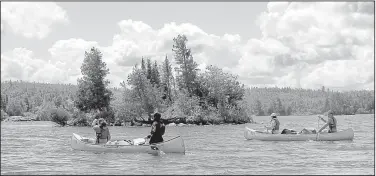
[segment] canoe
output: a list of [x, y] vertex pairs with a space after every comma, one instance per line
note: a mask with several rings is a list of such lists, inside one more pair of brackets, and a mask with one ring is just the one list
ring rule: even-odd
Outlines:
[[354, 136], [354, 132], [352, 128], [351, 128], [333, 133], [322, 132], [318, 134], [272, 134], [252, 129], [245, 127], [244, 136], [247, 140], [251, 140], [272, 141], [309, 141], [307, 140], [316, 141], [334, 141], [349, 140], [353, 140]]
[[[134, 142], [118, 141], [112, 141], [105, 144], [93, 144], [94, 138], [89, 138], [83, 137], [77, 134], [73, 133], [71, 140], [71, 145], [72, 149], [85, 151], [100, 152], [124, 153], [155, 153], [155, 150], [152, 149], [153, 146], [155, 146], [161, 151], [165, 153], [178, 153], [185, 154], [185, 147], [184, 142], [181, 136], [179, 136], [166, 140], [163, 142], [150, 145], [148, 144], [137, 145], [131, 144]], [[136, 142], [138, 140], [132, 140]]]

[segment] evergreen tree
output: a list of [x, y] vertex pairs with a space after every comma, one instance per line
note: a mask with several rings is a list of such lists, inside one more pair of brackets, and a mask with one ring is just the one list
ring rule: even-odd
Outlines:
[[106, 66], [106, 63], [102, 61], [102, 53], [97, 49], [93, 47], [89, 52], [85, 52], [85, 57], [83, 63], [81, 67], [81, 72], [83, 76], [82, 78], [78, 79], [78, 87], [77, 98], [75, 102], [76, 107], [82, 111], [95, 110], [103, 111], [107, 111], [109, 107], [110, 101], [112, 97], [112, 92], [105, 87], [110, 83], [105, 78], [109, 71]]
[[149, 57], [147, 60], [147, 73], [146, 78], [151, 82], [153, 82], [152, 77], [152, 70], [151, 61]]
[[158, 88], [160, 85], [160, 81], [161, 83], [160, 79], [160, 75], [159, 73], [157, 61], [156, 60], [152, 69], [152, 75], [153, 79], [151, 80], [153, 80], [152, 85], [156, 85]]
[[142, 57], [141, 66], [141, 68], [144, 72], [146, 70], [144, 58]]
[[172, 67], [169, 60], [168, 59], [166, 54], [166, 57], [162, 65], [162, 83], [164, 87], [163, 89], [164, 93], [164, 99], [166, 99], [166, 97], [169, 101], [170, 103], [172, 100], [172, 90], [173, 78], [174, 80], [172, 73]]
[[185, 35], [178, 35], [177, 37], [173, 39], [174, 43], [172, 51], [174, 52], [175, 59], [177, 64], [179, 67], [175, 68], [178, 74], [177, 75], [177, 79], [178, 85], [180, 89], [187, 89], [189, 95], [191, 96], [193, 91], [194, 91], [195, 87], [197, 87], [195, 80], [197, 76], [197, 64], [193, 59], [191, 52], [191, 50], [187, 48], [187, 42], [188, 40]]
[[257, 99], [255, 105], [256, 115], [259, 116], [264, 116], [265, 115], [263, 109], [262, 110], [262, 105], [260, 101], [260, 100]]

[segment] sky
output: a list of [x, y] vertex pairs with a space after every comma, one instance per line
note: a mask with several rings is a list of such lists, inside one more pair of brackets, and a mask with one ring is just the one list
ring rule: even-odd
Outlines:
[[174, 37], [181, 33], [188, 37], [188, 47], [192, 49], [193, 57], [203, 72], [208, 65], [214, 65], [232, 74], [237, 75], [240, 82], [251, 87], [285, 87], [319, 89], [323, 86], [337, 90], [374, 90], [375, 61], [374, 56], [374, 2], [368, 2], [167, 2], [1, 2], [1, 80], [18, 80], [55, 83], [66, 83], [77, 84], [77, 79], [81, 76], [80, 67], [84, 58], [84, 53], [92, 47], [97, 47], [102, 53], [110, 73], [107, 78], [111, 83], [111, 87], [119, 87], [121, 82], [126, 80], [134, 65], [141, 62], [141, 57], [148, 57], [161, 63], [166, 56], [173, 62], [172, 46]]

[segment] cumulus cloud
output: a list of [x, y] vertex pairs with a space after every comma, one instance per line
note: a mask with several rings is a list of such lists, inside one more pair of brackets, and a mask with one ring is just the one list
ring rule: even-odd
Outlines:
[[16, 48], [11, 51], [5, 53], [1, 55], [1, 76], [2, 80], [6, 80], [10, 79], [15, 80], [21, 80], [56, 83], [60, 81], [64, 82], [66, 74], [65, 70], [56, 67], [56, 65], [52, 64], [48, 61], [36, 58], [33, 53], [33, 52], [25, 48]]
[[[363, 80], [369, 78], [374, 72], [373, 67], [366, 67], [366, 63], [373, 66], [374, 52], [374, 37], [373, 2], [270, 2], [267, 6], [267, 10], [261, 14], [258, 20], [258, 24], [262, 33], [261, 39], [250, 39], [243, 48], [242, 55], [236, 70], [238, 74], [249, 79], [257, 79], [267, 73], [268, 77], [274, 77], [274, 85], [279, 86], [287, 86], [309, 88], [319, 88], [320, 86], [337, 87], [348, 87], [352, 85], [364, 85]], [[257, 84], [261, 81], [254, 81]], [[347, 76], [345, 79], [343, 75]]]
[[229, 65], [235, 66], [237, 63], [236, 59], [239, 59], [239, 52], [241, 39], [239, 35], [224, 34], [224, 36], [218, 36], [207, 33], [195, 25], [187, 23], [177, 24], [173, 22], [166, 24], [160, 29], [154, 29], [148, 25], [140, 21], [124, 20], [118, 23], [121, 30], [121, 33], [115, 35], [111, 47], [114, 54], [116, 63], [125, 66], [133, 66], [143, 56], [157, 59], [158, 61], [162, 61], [167, 53], [171, 56], [171, 51], [173, 44], [173, 38], [180, 34], [186, 35], [188, 39], [188, 46], [191, 48], [196, 60], [199, 64], [216, 62], [221, 67]]
[[[84, 56], [84, 52], [94, 46], [102, 51], [104, 60], [110, 70], [108, 79], [112, 82], [112, 86], [118, 86], [121, 81], [125, 80], [135, 64], [141, 62], [141, 57], [148, 58], [162, 62], [167, 55], [174, 65], [172, 50], [173, 38], [180, 34], [186, 35], [188, 39], [188, 47], [192, 49], [193, 56], [200, 69], [204, 69], [206, 65], [215, 65], [222, 68], [226, 71], [238, 75], [240, 81], [247, 85], [266, 87], [283, 86], [309, 88], [319, 88], [323, 86], [341, 89], [373, 89], [374, 80], [374, 55], [373, 16], [374, 12], [373, 3], [363, 2], [270, 2], [265, 10], [258, 19], [258, 25], [263, 35], [259, 38], [243, 39], [239, 34], [224, 34], [220, 36], [204, 31], [194, 24], [186, 23], [177, 24], [173, 22], [167, 23], [163, 27], [156, 29], [141, 21], [135, 21], [130, 19], [117, 22], [121, 32], [114, 34], [110, 46], [100, 46], [97, 42], [80, 39], [71, 39], [56, 41], [49, 50], [50, 58], [35, 59], [27, 49], [19, 49], [2, 55], [2, 77], [23, 78], [49, 80], [56, 79], [75, 84], [77, 78], [81, 76], [80, 69]], [[22, 64], [21, 59], [40, 63], [37, 65], [43, 65], [43, 71], [32, 65], [25, 69], [27, 64]], [[23, 72], [17, 73], [10, 73], [11, 67], [25, 68]], [[50, 72], [54, 69], [58, 70], [52, 75], [43, 75], [44, 72]]]
[[51, 25], [58, 23], [68, 23], [68, 17], [65, 10], [60, 7], [60, 6], [53, 2], [1, 2], [1, 29], [3, 32], [3, 22], [16, 34], [21, 35], [28, 38], [35, 38], [42, 39], [46, 37], [51, 31]]

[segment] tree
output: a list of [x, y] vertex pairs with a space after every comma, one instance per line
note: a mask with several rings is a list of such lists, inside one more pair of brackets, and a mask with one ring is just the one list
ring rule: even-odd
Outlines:
[[135, 111], [138, 116], [138, 117], [142, 117], [142, 113], [147, 113], [149, 117], [148, 118], [149, 122], [151, 119], [151, 115], [155, 110], [156, 108], [160, 108], [162, 95], [158, 88], [153, 86], [152, 85], [150, 81], [149, 82], [144, 72], [135, 66], [133, 69], [132, 73], [128, 75], [128, 79], [127, 81], [128, 83], [131, 87], [128, 94], [131, 98], [127, 98], [125, 103], [132, 104], [131, 108], [135, 108], [134, 113]]
[[144, 59], [142, 56], [141, 67], [141, 69], [145, 71], [146, 69]]
[[291, 106], [287, 106], [289, 107], [286, 109], [286, 114], [287, 116], [292, 115], [292, 110]]
[[160, 81], [161, 83], [160, 78], [160, 74], [159, 74], [157, 61], [156, 60], [152, 69], [152, 81], [153, 79], [152, 85], [154, 86], [155, 84], [158, 88], [160, 85]]
[[109, 71], [106, 66], [106, 63], [102, 61], [102, 53], [94, 47], [89, 50], [89, 52], [85, 52], [85, 57], [83, 63], [81, 67], [81, 72], [83, 76], [82, 78], [78, 79], [78, 85], [77, 98], [75, 102], [76, 107], [82, 111], [95, 110], [103, 111], [107, 111], [109, 107], [110, 101], [112, 97], [112, 92], [106, 88], [109, 83], [105, 78]]
[[26, 97], [25, 96], [24, 100], [26, 107], [26, 112], [29, 112], [31, 109], [31, 105], [28, 98]]
[[237, 81], [237, 77], [228, 73], [223, 72], [223, 70], [215, 66], [210, 65], [206, 67], [206, 72], [200, 75], [200, 81], [202, 88], [208, 92], [206, 96], [209, 101], [209, 103], [214, 105], [214, 107], [224, 106], [226, 104], [232, 106], [236, 105], [236, 101], [242, 100], [244, 93], [244, 87]]
[[5, 111], [7, 104], [6, 99], [2, 93], [1, 98], [1, 108], [0, 109], [4, 110]]
[[164, 95], [164, 99], [167, 99], [171, 104], [172, 100], [172, 87], [174, 76], [173, 78], [172, 71], [172, 67], [169, 60], [168, 59], [166, 54], [166, 57], [162, 65], [162, 80]]
[[277, 99], [277, 113], [278, 111], [279, 115], [284, 116], [285, 114], [285, 109], [282, 104], [282, 103], [279, 97]]
[[149, 57], [147, 60], [147, 75], [146, 76], [149, 81], [152, 82], [152, 70], [151, 61]]
[[331, 109], [329, 101], [328, 97], [327, 99], [326, 97], [324, 106], [322, 112], [322, 113], [327, 112]]
[[275, 112], [275, 104], [272, 100], [272, 102], [270, 102], [270, 104], [267, 110], [268, 114], [269, 115]]
[[173, 39], [174, 43], [172, 51], [174, 52], [174, 56], [177, 64], [179, 67], [174, 68], [177, 72], [177, 79], [178, 85], [180, 89], [187, 89], [189, 96], [191, 96], [194, 89], [197, 85], [196, 85], [195, 81], [197, 74], [197, 64], [193, 59], [191, 52], [191, 50], [187, 48], [187, 42], [188, 40], [185, 35], [178, 35], [177, 37]]
[[255, 103], [255, 107], [256, 115], [259, 116], [264, 116], [265, 115], [263, 109], [262, 110], [262, 105], [260, 101], [260, 100], [257, 99]]

